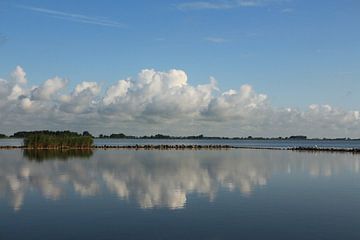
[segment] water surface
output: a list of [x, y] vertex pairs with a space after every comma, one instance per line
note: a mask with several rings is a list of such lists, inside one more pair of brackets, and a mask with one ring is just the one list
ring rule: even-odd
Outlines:
[[[267, 148], [279, 148], [302, 147], [311, 147], [334, 148], [360, 148], [360, 140], [290, 140], [241, 140], [219, 139], [104, 139], [94, 138], [94, 145], [99, 146], [123, 146], [144, 145], [148, 144], [153, 145], [160, 145], [165, 144], [176, 145], [229, 145], [237, 147]], [[23, 145], [23, 139], [0, 139], [0, 146], [19, 146]]]
[[51, 153], [31, 153], [20, 150], [0, 150], [0, 239], [150, 239], [360, 239], [360, 155], [344, 153], [310, 153], [274, 150], [257, 150], [233, 149], [231, 150], [164, 151], [124, 150], [96, 150], [91, 152]]

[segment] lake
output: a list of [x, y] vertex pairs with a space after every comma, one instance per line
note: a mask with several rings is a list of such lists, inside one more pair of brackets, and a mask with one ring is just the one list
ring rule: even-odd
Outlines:
[[360, 239], [360, 155], [348, 153], [300, 152], [273, 150], [232, 149], [228, 150], [170, 150], [166, 151], [126, 150], [105, 150], [57, 152], [49, 151], [26, 151], [18, 150], [0, 150], [0, 239]]
[[[219, 139], [201, 139], [203, 140], [195, 139], [104, 139], [94, 138], [94, 145], [99, 146], [129, 146], [138, 144], [141, 145], [159, 145], [163, 144], [178, 145], [184, 144], [185, 145], [230, 145], [236, 147], [268, 148], [278, 148], [301, 147], [316, 147], [314, 146], [325, 148], [360, 148], [360, 140], [290, 140], [246, 140], [235, 140], [227, 139], [229, 140]], [[23, 139], [0, 139], [0, 146], [23, 146]]]

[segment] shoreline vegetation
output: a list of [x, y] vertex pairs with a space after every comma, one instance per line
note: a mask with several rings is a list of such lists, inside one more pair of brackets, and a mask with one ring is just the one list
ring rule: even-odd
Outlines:
[[93, 144], [93, 137], [86, 135], [82, 135], [75, 132], [66, 131], [62, 132], [52, 132], [48, 131], [46, 132], [36, 132], [25, 134], [24, 139], [24, 146], [29, 149], [67, 149], [71, 148], [78, 149], [86, 149], [90, 148]]
[[[123, 149], [146, 150], [208, 150], [231, 149], [262, 149], [281, 150], [304, 151], [319, 152], [317, 151], [336, 152], [345, 152], [360, 153], [360, 148], [345, 148], [323, 147], [312, 146], [308, 147], [283, 147], [279, 148], [273, 147], [267, 147], [235, 146], [223, 144], [210, 144], [206, 145], [192, 144], [160, 144], [128, 145], [124, 146], [118, 145], [114, 146], [110, 145], [93, 145], [93, 140], [94, 138], [89, 132], [85, 131], [81, 134], [76, 132], [64, 131], [51, 131], [46, 130], [42, 131], [18, 132], [11, 136], [11, 138], [24, 138], [24, 146], [0, 146], [0, 149], [13, 149], [36, 150], [57, 150], [61, 151], [70, 150], [82, 150], [105, 149]], [[202, 136], [204, 135], [181, 137], [176, 137], [160, 134], [140, 137], [128, 136], [122, 134], [113, 134], [109, 136], [100, 135], [99, 138], [122, 139], [190, 139], [207, 140], [209, 139], [252, 140], [319, 140], [317, 139], [309, 139], [305, 136], [292, 136], [284, 138], [280, 137], [276, 138], [256, 138], [250, 136], [246, 138], [209, 137]], [[338, 138], [336, 139], [323, 139], [326, 140], [360, 140], [358, 139]], [[0, 133], [0, 137], [6, 136]]]
[[114, 133], [109, 135], [101, 134], [94, 136], [86, 130], [81, 134], [76, 132], [66, 131], [56, 131], [42, 130], [40, 131], [23, 131], [17, 132], [9, 136], [4, 134], [0, 133], [0, 138], [25, 138], [30, 135], [39, 134], [59, 136], [85, 136], [98, 139], [189, 139], [193, 139], [197, 140], [201, 139], [206, 140], [360, 140], [360, 138], [348, 138], [344, 137], [340, 138], [309, 138], [303, 135], [297, 135], [282, 137], [284, 136], [274, 137], [246, 136], [247, 137], [229, 137], [209, 136], [205, 136], [202, 134], [198, 135], [184, 136], [175, 136], [160, 134], [139, 136], [127, 135], [123, 133]]

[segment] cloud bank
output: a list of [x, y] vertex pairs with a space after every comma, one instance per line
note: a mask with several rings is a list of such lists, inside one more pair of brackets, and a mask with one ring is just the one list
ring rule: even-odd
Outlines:
[[33, 85], [28, 82], [26, 72], [21, 66], [17, 66], [10, 76], [8, 80], [0, 79], [0, 132], [10, 133], [21, 130], [46, 129], [68, 129], [78, 131], [91, 130], [94, 134], [116, 132], [123, 132], [137, 135], [159, 133], [186, 135], [203, 133], [207, 135], [238, 136], [256, 135], [261, 136], [284, 136], [296, 134], [305, 134], [310, 136], [343, 137], [360, 137], [360, 112], [345, 110], [328, 105], [311, 104], [305, 111], [294, 108], [279, 108], [272, 106], [267, 95], [255, 91], [251, 85], [245, 84], [234, 90], [221, 91], [215, 79], [211, 77], [208, 83], [196, 86], [189, 84], [187, 75], [183, 70], [173, 69], [165, 72], [148, 69], [141, 70], [139, 74], [133, 78], [122, 79], [111, 85], [103, 88], [96, 82], [85, 81], [78, 84], [71, 91], [67, 88], [69, 81], [57, 76], [46, 80], [38, 86]]

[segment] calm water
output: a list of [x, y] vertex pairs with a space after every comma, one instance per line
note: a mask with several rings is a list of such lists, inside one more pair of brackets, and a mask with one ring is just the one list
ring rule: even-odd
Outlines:
[[[113, 146], [119, 146], [152, 144], [156, 145], [165, 144], [181, 144], [190, 145], [194, 144], [199, 145], [209, 145], [213, 144], [222, 145], [229, 145], [239, 147], [246, 147], [269, 148], [276, 148], [299, 147], [313, 147], [315, 146], [322, 147], [351, 148], [360, 148], [360, 140], [204, 140], [174, 139], [168, 140], [170, 139], [94, 139], [94, 144], [100, 146], [104, 145]], [[0, 139], [0, 146], [19, 146], [23, 145], [23, 139]]]
[[23, 139], [10, 139], [4, 138], [6, 139], [0, 139], [0, 146], [22, 146], [23, 144]]
[[0, 150], [0, 239], [360, 239], [360, 155], [348, 154], [294, 152], [290, 151], [233, 149], [217, 151], [181, 151], [103, 150], [62, 153], [46, 152], [24, 152], [20, 150]]

